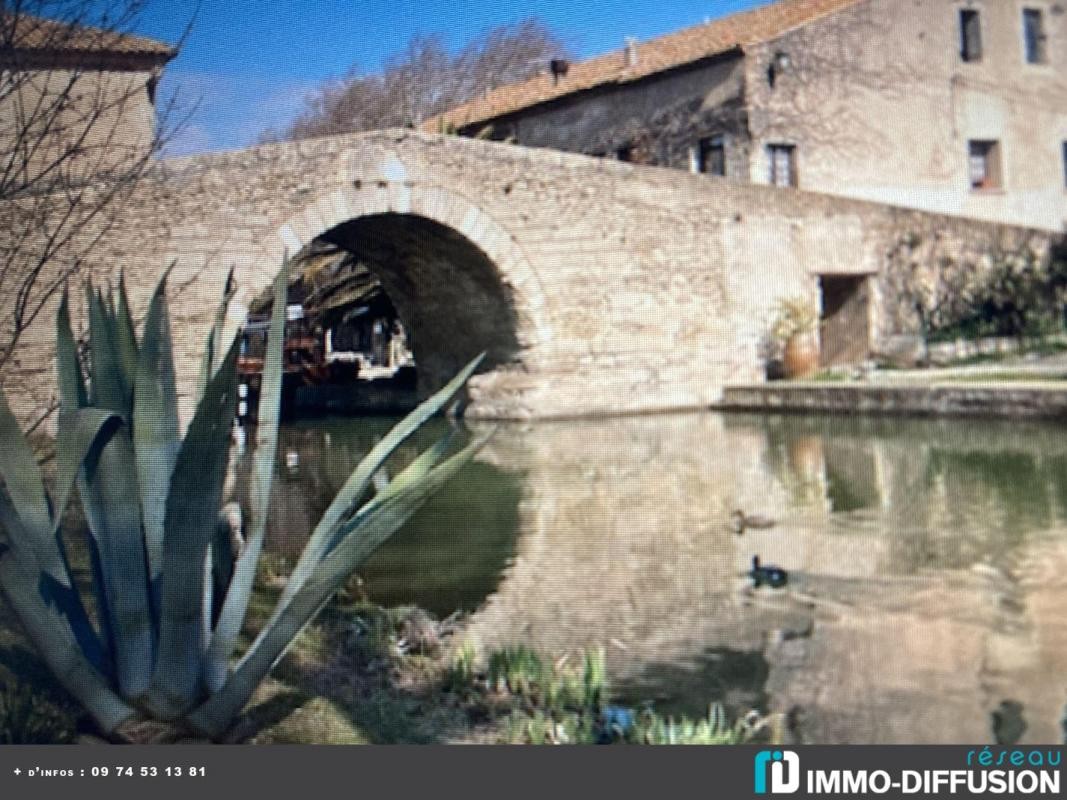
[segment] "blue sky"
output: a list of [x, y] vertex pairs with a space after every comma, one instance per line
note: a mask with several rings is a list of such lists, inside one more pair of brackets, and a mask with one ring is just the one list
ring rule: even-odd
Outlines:
[[[452, 47], [459, 47], [483, 29], [531, 16], [541, 17], [582, 59], [622, 46], [626, 35], [645, 39], [768, 2], [764, 0], [539, 0], [528, 2], [486, 0], [203, 0], [191, 32], [178, 57], [167, 67], [161, 93], [164, 100], [174, 92], [193, 114], [167, 152], [176, 155], [252, 145], [265, 128], [283, 128], [302, 106], [303, 99], [317, 86], [354, 68], [366, 73], [376, 70], [384, 59], [403, 48], [414, 33], [442, 33]], [[136, 31], [174, 44], [197, 7], [194, 0], [152, 0]]]

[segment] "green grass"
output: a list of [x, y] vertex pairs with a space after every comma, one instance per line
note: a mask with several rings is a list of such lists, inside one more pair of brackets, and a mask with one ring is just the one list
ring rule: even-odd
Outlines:
[[[470, 640], [459, 640], [453, 647], [410, 649], [399, 646], [411, 637], [412, 620], [427, 620], [426, 612], [410, 607], [385, 608], [343, 595], [329, 603], [317, 620], [303, 632], [241, 715], [226, 741], [259, 744], [317, 744], [481, 742], [543, 744], [641, 743], [652, 744], [719, 744], [744, 742], [762, 734], [748, 722], [729, 722], [721, 706], [715, 704], [702, 719], [669, 718], [650, 710], [614, 708], [604, 650], [594, 648], [573, 659], [552, 660], [524, 645], [500, 649], [481, 659]], [[80, 731], [92, 730], [75, 704], [55, 689], [43, 665], [27, 646], [4, 604], [0, 601], [0, 743], [59, 743], [73, 741]], [[256, 585], [243, 637], [246, 643], [266, 618], [280, 590], [273, 568], [263, 575], [272, 585]], [[632, 715], [633, 725], [625, 731], [605, 725], [605, 713], [610, 707]]]
[[[730, 723], [721, 704], [711, 704], [707, 717], [699, 719], [665, 717], [648, 708], [639, 710], [610, 705], [611, 693], [603, 649], [587, 650], [573, 666], [564, 659], [553, 664], [528, 647], [520, 645], [495, 651], [489, 655], [484, 673], [478, 673], [472, 647], [464, 643], [458, 650], [448, 674], [451, 691], [466, 691], [466, 702], [474, 709], [483, 703], [491, 714], [503, 715], [504, 725], [497, 733], [497, 741], [514, 744], [736, 744], [770, 733], [773, 741], [781, 738], [780, 731], [770, 731], [770, 719], [756, 714], [753, 718]], [[632, 721], [625, 728], [615, 721], [621, 716]]]
[[853, 381], [852, 373], [840, 370], [825, 370], [817, 373], [809, 379], [813, 382], [825, 383], [844, 382]]

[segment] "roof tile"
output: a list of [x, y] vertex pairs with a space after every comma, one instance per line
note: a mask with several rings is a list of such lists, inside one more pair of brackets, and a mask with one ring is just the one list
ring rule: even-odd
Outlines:
[[486, 121], [542, 103], [606, 84], [630, 82], [702, 59], [771, 40], [790, 30], [865, 0], [781, 0], [775, 3], [688, 28], [638, 44], [636, 66], [627, 67], [624, 50], [620, 49], [571, 66], [565, 77], [557, 83], [551, 74], [542, 74], [523, 82], [501, 87], [429, 120], [422, 127], [428, 131], [438, 131], [446, 127], [459, 128]]
[[[175, 48], [163, 42], [145, 37], [111, 31], [85, 25], [75, 25], [64, 22], [23, 14], [16, 19], [11, 39], [16, 49], [28, 51], [73, 52], [87, 52], [132, 55], [149, 55], [169, 58], [177, 54]], [[9, 19], [3, 21], [6, 39], [11, 24]]]

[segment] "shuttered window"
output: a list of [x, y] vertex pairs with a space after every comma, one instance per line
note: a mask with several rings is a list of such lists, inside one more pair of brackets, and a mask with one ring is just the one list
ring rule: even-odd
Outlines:
[[982, 61], [982, 53], [981, 22], [979, 12], [971, 9], [962, 9], [959, 14], [961, 47], [961, 60], [970, 63]]
[[1025, 47], [1025, 58], [1028, 64], [1042, 64], [1047, 63], [1047, 37], [1045, 32], [1043, 10], [1029, 8], [1023, 10], [1023, 27]]

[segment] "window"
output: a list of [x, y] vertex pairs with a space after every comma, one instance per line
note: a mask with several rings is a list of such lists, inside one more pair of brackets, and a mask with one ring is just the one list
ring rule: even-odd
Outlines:
[[797, 187], [796, 154], [796, 149], [794, 145], [778, 144], [772, 144], [767, 147], [769, 166], [769, 182], [773, 185], [785, 187]]
[[978, 11], [969, 9], [962, 9], [959, 13], [961, 48], [960, 52], [962, 61], [972, 63], [982, 61], [982, 48], [980, 16]]
[[1025, 46], [1025, 57], [1027, 63], [1036, 64], [1042, 64], [1047, 63], [1046, 34], [1044, 28], [1043, 12], [1038, 9], [1023, 9], [1023, 23]]
[[998, 141], [984, 140], [969, 141], [969, 177], [971, 188], [975, 190], [996, 189], [1002, 186], [1000, 146]]
[[691, 152], [691, 168], [693, 172], [721, 176], [726, 176], [726, 159], [724, 139], [721, 135], [701, 139]]

